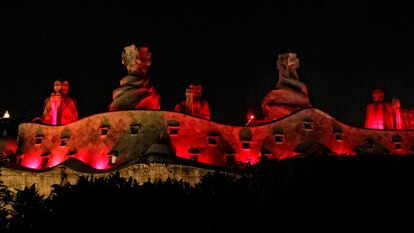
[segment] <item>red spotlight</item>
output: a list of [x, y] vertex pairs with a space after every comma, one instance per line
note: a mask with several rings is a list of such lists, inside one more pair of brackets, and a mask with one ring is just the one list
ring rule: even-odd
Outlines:
[[250, 111], [247, 115], [247, 121], [246, 125], [249, 125], [251, 122], [252, 121], [255, 119], [255, 115], [251, 112]]

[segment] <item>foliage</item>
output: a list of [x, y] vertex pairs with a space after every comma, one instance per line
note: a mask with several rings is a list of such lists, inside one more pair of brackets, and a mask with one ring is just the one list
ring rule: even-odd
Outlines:
[[34, 184], [30, 187], [26, 187], [22, 190], [18, 190], [11, 205], [13, 210], [12, 213], [12, 218], [10, 223], [11, 229], [18, 232], [22, 232], [34, 230], [40, 230], [43, 222], [43, 219], [47, 219], [50, 215], [49, 210], [45, 204], [44, 196], [39, 194], [36, 189]]
[[54, 185], [51, 195], [47, 197], [39, 195], [34, 186], [19, 191], [13, 196], [1, 183], [0, 192], [2, 212], [6, 203], [11, 203], [13, 209], [11, 213], [13, 218], [7, 221], [3, 212], [0, 221], [2, 229], [23, 232], [39, 230], [43, 232], [60, 230], [69, 231], [134, 231], [164, 232], [266, 232], [270, 231], [291, 232], [314, 232], [363, 231], [412, 232], [413, 228], [410, 213], [414, 207], [412, 186], [414, 179], [414, 156], [375, 156], [363, 155], [351, 157], [318, 156], [314, 156], [277, 160], [271, 160], [264, 158], [256, 165], [244, 164], [227, 171], [220, 171], [204, 176], [199, 184], [193, 187], [183, 182], [171, 180], [140, 184], [131, 178], [125, 178], [116, 173], [103, 177], [81, 176], [76, 184]]
[[11, 213], [11, 209], [9, 208], [11, 204], [12, 198], [12, 194], [8, 187], [4, 185], [2, 181], [0, 179], [0, 229], [4, 229], [8, 228], [9, 222], [8, 217], [9, 217]]

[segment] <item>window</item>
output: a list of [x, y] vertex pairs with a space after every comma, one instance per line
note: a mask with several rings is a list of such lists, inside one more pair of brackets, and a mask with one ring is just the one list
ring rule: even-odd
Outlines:
[[337, 132], [333, 135], [335, 135], [335, 140], [339, 142], [343, 141], [343, 133], [339, 132]]
[[335, 138], [335, 140], [339, 142], [343, 141], [344, 137], [344, 135], [342, 127], [338, 124], [334, 123], [333, 128], [333, 134]]
[[394, 149], [399, 150], [403, 149], [402, 148], [402, 143], [403, 141], [401, 136], [399, 135], [392, 135], [392, 141], [394, 144]]
[[65, 138], [61, 138], [60, 141], [60, 147], [66, 147], [68, 143], [69, 139], [68, 137], [63, 137]]
[[283, 144], [284, 142], [284, 132], [282, 127], [280, 126], [276, 126], [273, 128], [273, 132], [274, 138], [275, 143], [279, 144]]
[[303, 121], [303, 126], [306, 131], [309, 131], [313, 129], [313, 122], [311, 116], [304, 116]]
[[137, 136], [140, 128], [141, 127], [140, 124], [133, 124], [135, 125], [130, 125], [130, 135], [133, 136]]
[[174, 136], [179, 135], [179, 127], [169, 126], [168, 127], [168, 131], [169, 135]]
[[109, 158], [109, 163], [112, 165], [116, 163], [116, 161], [117, 157], [113, 155], [110, 155]]
[[277, 144], [283, 144], [284, 142], [284, 135], [282, 134], [275, 134], [274, 137], [274, 139]]
[[217, 145], [218, 143], [218, 141], [219, 137], [217, 136], [208, 136], [208, 144], [211, 145]]
[[242, 148], [245, 149], [251, 149], [251, 141], [244, 141], [240, 142], [242, 143]]
[[99, 128], [100, 132], [100, 136], [103, 137], [107, 136], [109, 132], [109, 126], [103, 126]]
[[35, 143], [34, 141], [35, 145], [40, 145], [44, 142], [43, 141], [44, 136], [42, 135], [38, 135], [36, 136], [35, 137]]
[[313, 126], [313, 122], [311, 121], [304, 121], [303, 124], [304, 129], [308, 131], [312, 130]]
[[219, 142], [219, 133], [213, 132], [215, 133], [209, 133], [207, 137], [208, 143], [209, 145], [213, 145], [213, 146], [218, 144]]
[[170, 136], [174, 136], [179, 135], [180, 123], [179, 121], [173, 120], [168, 120], [167, 123], [167, 127], [168, 133]]
[[111, 151], [106, 154], [109, 156], [108, 161], [109, 165], [113, 165], [116, 164], [117, 159], [118, 155], [118, 151]]

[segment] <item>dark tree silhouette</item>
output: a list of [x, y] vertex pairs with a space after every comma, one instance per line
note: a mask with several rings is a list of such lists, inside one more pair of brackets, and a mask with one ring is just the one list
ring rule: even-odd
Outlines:
[[[36, 231], [49, 232], [60, 230], [69, 231], [113, 231], [176, 232], [266, 232], [270, 231], [289, 232], [357, 232], [362, 231], [413, 232], [414, 228], [410, 214], [414, 208], [412, 185], [414, 180], [414, 156], [376, 155], [362, 155], [346, 157], [338, 157], [316, 154], [299, 158], [279, 160], [269, 159], [263, 156], [257, 165], [243, 164], [228, 170], [221, 170], [204, 176], [199, 184], [194, 186], [178, 181], [170, 180], [139, 184], [131, 178], [125, 178], [116, 173], [103, 177], [81, 176], [76, 184], [54, 185], [51, 195], [47, 197], [41, 196], [37, 193], [34, 186], [20, 190], [13, 195], [0, 183], [2, 229], [20, 232]], [[10, 221], [4, 220], [8, 211], [4, 208], [9, 202], [13, 208]]]
[[44, 220], [50, 218], [50, 213], [48, 208], [45, 204], [44, 196], [39, 194], [35, 187], [34, 183], [31, 187], [26, 187], [22, 190], [18, 190], [12, 203], [12, 218], [10, 224], [11, 229], [18, 232], [33, 231], [39, 231], [42, 229], [41, 227]]
[[0, 229], [8, 229], [9, 227], [9, 221], [8, 217], [11, 215], [11, 211], [10, 206], [11, 208], [11, 202], [13, 197], [11, 192], [8, 188], [8, 187], [3, 184], [3, 181], [0, 180]]

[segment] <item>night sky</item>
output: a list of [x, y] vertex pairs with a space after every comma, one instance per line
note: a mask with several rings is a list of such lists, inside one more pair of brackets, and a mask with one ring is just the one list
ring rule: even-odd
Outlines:
[[112, 100], [112, 91], [119, 86], [119, 80], [128, 73], [120, 61], [123, 47], [134, 43], [138, 46], [148, 46], [152, 53], [152, 65], [148, 72], [151, 81], [161, 98], [161, 107], [165, 110], [173, 110], [176, 103], [185, 98], [185, 88], [191, 83], [203, 85], [203, 95], [209, 102], [213, 121], [238, 125], [246, 122], [246, 115], [249, 110], [261, 115], [260, 104], [265, 95], [277, 84], [276, 60], [278, 54], [289, 51], [298, 53], [301, 66], [298, 71], [301, 80], [307, 85], [312, 105], [345, 123], [361, 127], [364, 121], [366, 104], [370, 102], [373, 88], [384, 88], [387, 100], [399, 96], [403, 107], [414, 107], [413, 85], [414, 61], [412, 27], [412, 16], [398, 11], [370, 9], [359, 10], [339, 4], [332, 6], [327, 3], [315, 1], [302, 4], [297, 2], [278, 4], [215, 6], [197, 3], [197, 5], [159, 3], [153, 6], [112, 4], [86, 5], [71, 4], [39, 6], [24, 5], [12, 8], [0, 8], [0, 79], [0, 111], [7, 109], [13, 114], [33, 117], [42, 115], [44, 99], [50, 95], [55, 79], [67, 79], [70, 84], [69, 95], [77, 100], [80, 118], [106, 111]]

